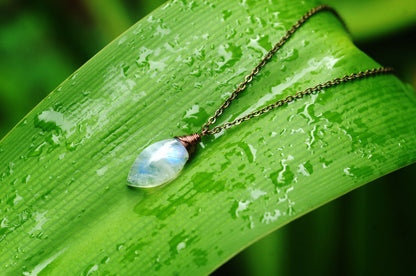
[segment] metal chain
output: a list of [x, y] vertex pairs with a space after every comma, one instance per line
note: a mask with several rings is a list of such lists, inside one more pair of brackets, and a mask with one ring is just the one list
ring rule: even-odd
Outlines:
[[224, 102], [215, 112], [202, 127], [201, 132], [201, 136], [218, 133], [224, 129], [228, 129], [252, 118], [257, 117], [274, 109], [310, 94], [315, 93], [325, 88], [333, 87], [342, 83], [382, 73], [392, 72], [393, 68], [375, 68], [370, 70], [362, 71], [331, 80], [323, 83], [288, 96], [284, 99], [278, 101], [237, 119], [231, 122], [227, 122], [220, 126], [217, 126], [210, 130], [209, 127], [216, 122], [217, 119], [239, 94], [245, 90], [247, 86], [279, 49], [284, 45], [297, 29], [298, 29], [311, 17], [321, 11], [330, 11], [339, 17], [335, 10], [331, 7], [327, 5], [320, 5], [310, 10], [301, 17], [286, 33], [262, 59], [244, 79]]
[[238, 125], [254, 117], [257, 117], [283, 105], [289, 103], [298, 99], [303, 98], [303, 96], [312, 94], [317, 92], [325, 88], [333, 87], [343, 83], [377, 74], [393, 72], [393, 68], [387, 67], [381, 67], [379, 68], [375, 68], [370, 70], [362, 71], [331, 80], [326, 82], [304, 90], [288, 96], [284, 99], [271, 104], [264, 107], [258, 110], [248, 114], [242, 117], [238, 118], [231, 122], [227, 122], [220, 126], [215, 127], [211, 130], [206, 131], [201, 133], [201, 135], [213, 134], [218, 133], [222, 130], [231, 128], [233, 126]]

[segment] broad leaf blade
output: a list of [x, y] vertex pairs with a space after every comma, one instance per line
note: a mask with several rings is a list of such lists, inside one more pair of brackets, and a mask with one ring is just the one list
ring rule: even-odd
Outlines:
[[[139, 152], [152, 142], [197, 131], [222, 101], [254, 66], [263, 55], [305, 11], [317, 5], [316, 1], [289, 4], [247, 1], [237, 6], [233, 1], [202, 3], [170, 2], [134, 26], [87, 63], [31, 112], [1, 143], [0, 164], [2, 172], [1, 197], [0, 260], [5, 271], [13, 273], [55, 273], [166, 274], [207, 273], [259, 238], [307, 212], [369, 181], [415, 161], [415, 125], [416, 98], [413, 91], [392, 75], [384, 75], [345, 84], [298, 101], [231, 129], [220, 135], [202, 140], [202, 146], [178, 179], [163, 188], [146, 191], [126, 188], [126, 179], [130, 166]], [[220, 121], [229, 120], [302, 89], [346, 74], [380, 66], [352, 45], [342, 24], [328, 11], [315, 16], [299, 30], [265, 68], [248, 89], [226, 112]]]

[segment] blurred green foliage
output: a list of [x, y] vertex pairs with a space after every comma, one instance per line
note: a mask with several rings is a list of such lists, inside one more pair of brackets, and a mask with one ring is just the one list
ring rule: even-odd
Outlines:
[[[309, 214], [268, 236], [243, 252], [218, 270], [215, 274], [220, 275], [232, 272], [242, 275], [302, 275], [306, 274], [327, 275], [385, 275], [416, 274], [416, 269], [412, 262], [416, 257], [416, 224], [413, 218], [416, 207], [413, 200], [416, 194], [416, 166], [414, 165], [391, 174], [359, 189]], [[108, 43], [135, 22], [165, 1], [158, 0], [75, 0], [52, 1], [28, 0], [0, 0], [0, 137], [4, 136], [16, 123], [62, 81]], [[400, 77], [416, 86], [416, 57], [415, 50], [416, 3], [412, 0], [395, 1], [391, 0], [377, 1], [373, 0], [347, 1], [336, 0], [331, 3], [345, 19], [359, 47], [382, 64], [395, 67]]]

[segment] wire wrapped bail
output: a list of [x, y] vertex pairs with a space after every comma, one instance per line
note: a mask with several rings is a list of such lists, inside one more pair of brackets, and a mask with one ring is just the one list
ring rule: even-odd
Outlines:
[[178, 139], [184, 146], [188, 152], [190, 156], [192, 155], [195, 150], [197, 143], [199, 143], [201, 139], [201, 135], [199, 133], [195, 133], [193, 134], [182, 136], [175, 136], [174, 138]]

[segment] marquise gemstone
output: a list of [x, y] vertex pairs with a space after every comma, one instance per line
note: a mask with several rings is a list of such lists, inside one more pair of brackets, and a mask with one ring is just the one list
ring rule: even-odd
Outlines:
[[177, 177], [183, 168], [189, 158], [189, 153], [183, 144], [177, 139], [166, 139], [152, 144], [143, 150], [136, 159], [131, 168], [127, 180], [129, 186], [147, 188], [159, 186], [169, 182]]

